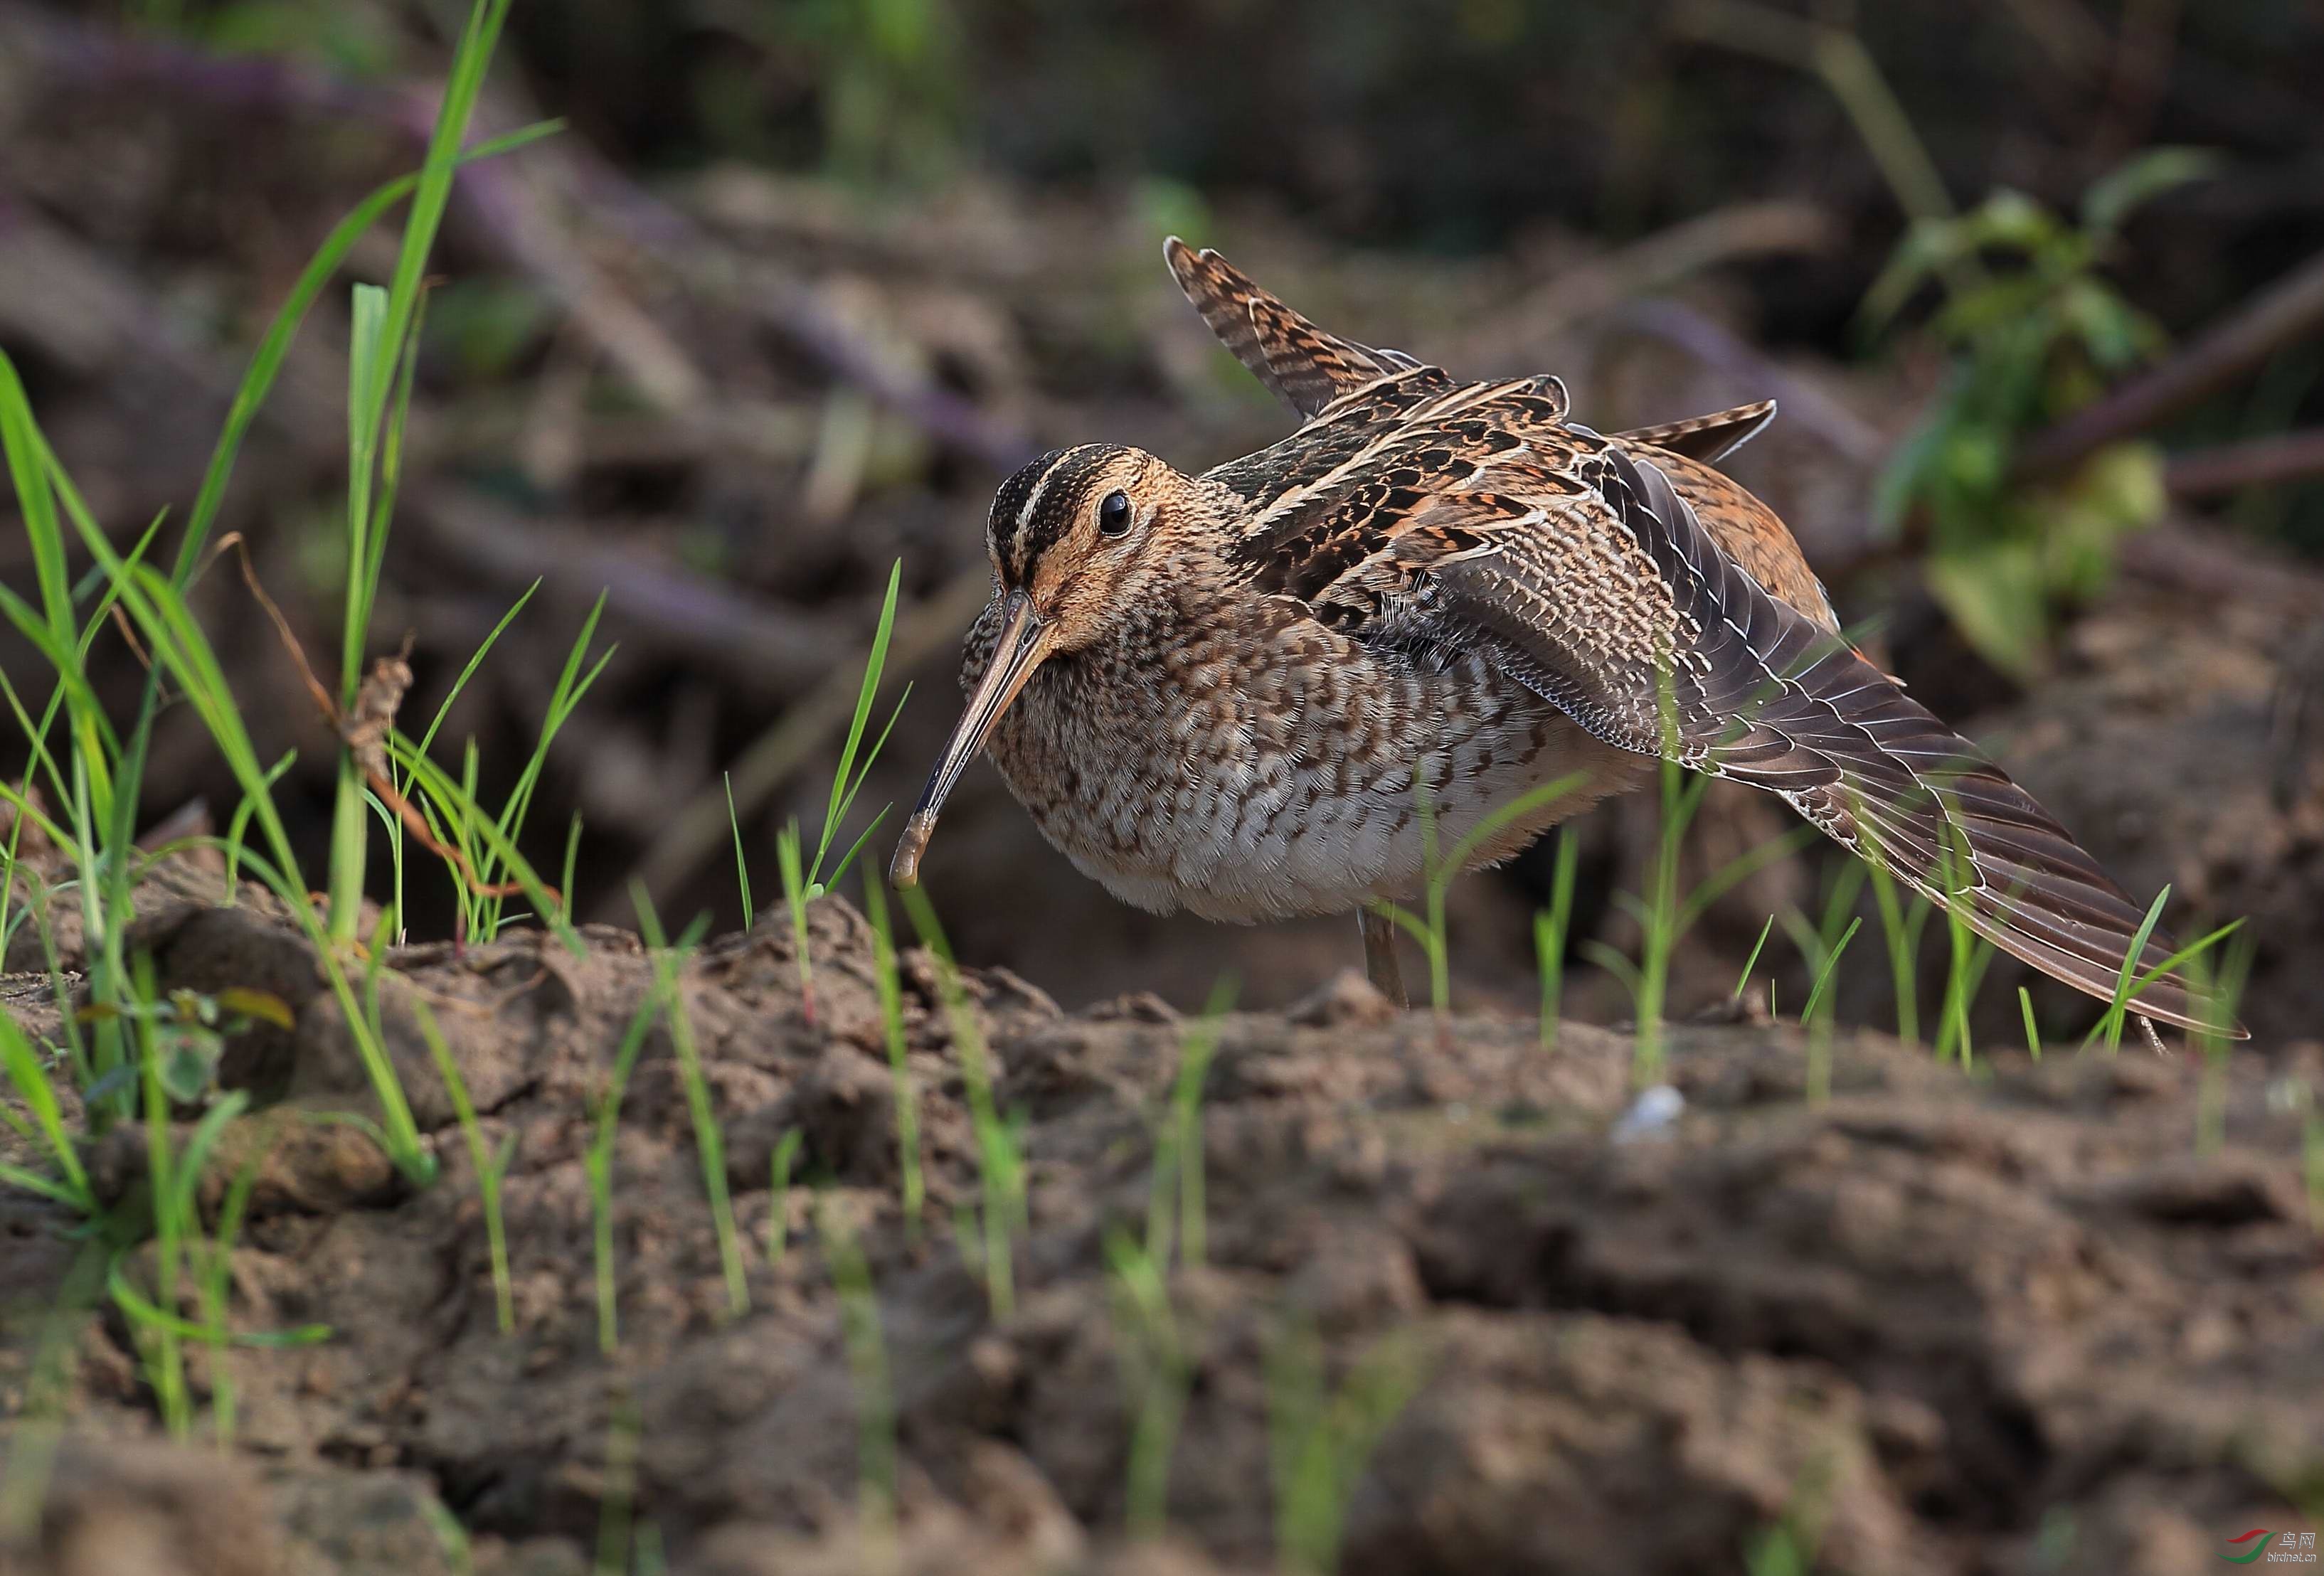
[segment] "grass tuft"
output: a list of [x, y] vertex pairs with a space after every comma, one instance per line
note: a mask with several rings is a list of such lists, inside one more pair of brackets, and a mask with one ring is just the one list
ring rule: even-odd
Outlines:
[[[812, 1027], [816, 1018], [807, 926], [807, 906], [838, 884], [887, 812], [885, 806], [868, 823], [826, 876], [823, 869], [858, 795], [908, 697], [910, 686], [906, 686], [882, 730], [866, 750], [862, 742], [886, 663], [900, 586], [900, 558], [892, 566], [848, 731], [835, 770], [821, 831], [811, 858], [807, 854], [803, 832], [794, 817], [778, 836], [777, 852], [799, 972], [803, 1018]], [[738, 862], [741, 857], [740, 834], [737, 831]], [[747, 907], [747, 874], [743, 880]]]
[[876, 1293], [869, 1267], [858, 1243], [833, 1208], [822, 1210], [819, 1230], [840, 1303], [844, 1340], [855, 1393], [858, 1424], [859, 1516], [866, 1553], [875, 1569], [891, 1568], [896, 1559], [896, 1522], [899, 1497], [896, 1406]]
[[1535, 923], [1536, 956], [1540, 982], [1539, 1032], [1542, 1050], [1554, 1053], [1557, 1046], [1566, 956], [1570, 935], [1579, 843], [1570, 825], [1559, 829], [1554, 862], [1549, 907], [1536, 914]]
[[512, 1284], [502, 1204], [503, 1184], [515, 1152], [517, 1134], [512, 1128], [496, 1154], [486, 1147], [471, 1096], [434, 1015], [424, 1000], [414, 995], [410, 1008], [452, 1102], [476, 1176], [485, 1225], [498, 1330], [504, 1334], [514, 1332], [515, 1324]]
[[907, 911], [932, 959], [942, 1000], [958, 1052], [978, 1157], [980, 1203], [969, 1224], [978, 1267], [985, 1282], [991, 1317], [998, 1323], [1014, 1314], [1014, 1242], [1029, 1229], [1023, 1165], [1015, 1133], [996, 1109], [985, 1043], [940, 925], [923, 888], [916, 886], [901, 891]]
[[1432, 1008], [1442, 1034], [1449, 1013], [1449, 949], [1445, 915], [1447, 897], [1452, 882], [1463, 873], [1477, 851], [1515, 823], [1563, 797], [1588, 780], [1586, 772], [1570, 773], [1539, 786], [1489, 812], [1440, 858], [1434, 796], [1423, 773], [1415, 770], [1415, 796], [1423, 836], [1424, 914], [1418, 917], [1393, 902], [1379, 900], [1370, 906], [1411, 935], [1423, 951], [1429, 968]]
[[872, 931], [875, 982], [881, 1010], [884, 1045], [892, 1079], [897, 1142], [901, 1180], [901, 1208], [908, 1238], [917, 1242], [921, 1230], [925, 1202], [917, 1092], [908, 1063], [908, 1046], [903, 1016], [899, 972], [883, 883], [875, 872], [864, 878], [865, 913]]
[[703, 1069], [679, 979], [691, 945], [669, 946], [657, 914], [641, 884], [633, 883], [632, 893], [643, 937], [655, 957], [656, 978], [660, 988], [663, 1017], [678, 1063], [711, 1212], [727, 1295], [726, 1310], [731, 1319], [747, 1313], [751, 1302], [728, 1184], [724, 1135]]
[[1125, 1491], [1127, 1532], [1132, 1540], [1146, 1541], [1160, 1537], [1166, 1529], [1169, 1478], [1194, 1369], [1168, 1295], [1166, 1267], [1149, 1249], [1119, 1229], [1108, 1231], [1104, 1245], [1112, 1283], [1114, 1313], [1126, 1397], [1133, 1417]]
[[1278, 1566], [1287, 1571], [1321, 1576], [1336, 1569], [1345, 1512], [1356, 1483], [1375, 1445], [1420, 1387], [1426, 1360], [1415, 1338], [1407, 1332], [1390, 1332], [1357, 1360], [1335, 1394], [1330, 1389], [1323, 1345], [1313, 1330], [1296, 1323], [1278, 1332], [1267, 1354], [1270, 1460], [1276, 1500], [1276, 1544]]

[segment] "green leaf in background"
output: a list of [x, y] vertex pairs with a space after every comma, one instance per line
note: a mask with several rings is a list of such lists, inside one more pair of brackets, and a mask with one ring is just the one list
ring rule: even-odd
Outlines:
[[1883, 537], [1895, 540], [1913, 520], [1925, 527], [1928, 588], [1964, 639], [1994, 667], [2022, 683], [2042, 672], [2058, 613], [2107, 584], [2124, 537], [2159, 520], [2165, 505], [2161, 456], [2148, 444], [2123, 444], [2094, 456], [2067, 478], [2028, 482], [2015, 475], [2020, 441], [2093, 401], [2163, 348], [2164, 331], [2098, 270], [2125, 216], [2157, 194], [2209, 171], [2215, 161], [2192, 149], [2158, 149], [2132, 160], [2091, 187], [2072, 226], [2026, 196], [2005, 189], [1960, 217], [1916, 221], [1863, 301], [1858, 320], [1868, 327], [1892, 322], [1923, 287], [1940, 284], [1948, 294], [1921, 330], [1948, 351], [1951, 370], [1922, 421], [1892, 457], [1874, 488], [1874, 518]]
[[2041, 671], [2049, 632], [2040, 557], [2036, 543], [2026, 541], [1993, 543], [1977, 550], [1949, 553], [1932, 558], [1924, 570], [1929, 589], [1966, 640], [1993, 665], [2019, 683], [2028, 682]]
[[2102, 448], [2078, 468], [2069, 486], [2057, 493], [2057, 510], [2043, 537], [2045, 552], [2044, 582], [2053, 594], [2079, 602], [2095, 596], [2109, 584], [2124, 537], [2154, 524], [2162, 516], [2166, 501], [2161, 450], [2149, 443], [2124, 443]]
[[2211, 151], [2181, 146], [2164, 146], [2141, 152], [2098, 180], [2084, 193], [2080, 223], [2086, 232], [2109, 236], [2134, 210], [2175, 187], [2209, 177], [2219, 170], [2223, 161]]

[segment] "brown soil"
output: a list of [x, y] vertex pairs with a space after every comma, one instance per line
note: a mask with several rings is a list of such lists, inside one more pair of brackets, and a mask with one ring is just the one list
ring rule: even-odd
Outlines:
[[[1107, 1274], [1106, 1231], [1145, 1223], [1156, 1127], [1188, 1027], [1148, 997], [1069, 1016], [1004, 971], [970, 976], [1006, 1108], [1022, 1120], [1032, 1231], [1017, 1254], [1018, 1310], [996, 1323], [949, 1227], [977, 1187], [957, 1058], [925, 955], [905, 956], [907, 1009], [932, 1203], [917, 1241], [899, 1217], [894, 1105], [862, 920], [836, 899], [813, 910], [817, 1021], [804, 1018], [787, 929], [776, 920], [708, 945], [685, 972], [685, 1001], [724, 1128], [751, 1309], [730, 1319], [678, 1060], [664, 1031], [650, 1037], [623, 1105], [613, 1188], [621, 1350], [599, 1355], [584, 1149], [613, 1046], [651, 977], [634, 937], [593, 929], [586, 959], [529, 935], [467, 952], [411, 948], [383, 981], [392, 1050], [444, 1175], [414, 1191], [356, 1129], [295, 1120], [365, 1099], [338, 1009], [287, 920], [157, 895], [138, 933], [171, 988], [266, 983], [295, 1005], [297, 1028], [242, 1045], [232, 1073], [269, 1101], [225, 1146], [224, 1165], [263, 1157], [234, 1276], [237, 1330], [327, 1323], [326, 1345], [231, 1354], [240, 1424], [228, 1455], [165, 1446], [124, 1323], [107, 1312], [80, 1330], [42, 1544], [0, 1556], [6, 1573], [447, 1572], [443, 1512], [470, 1529], [479, 1572], [586, 1571], [632, 1447], [636, 1507], [678, 1571], [732, 1575], [868, 1568], [856, 1532], [856, 1400], [818, 1221], [850, 1221], [873, 1273], [899, 1410], [906, 1570], [1258, 1571], [1273, 1562], [1267, 1354], [1294, 1323], [1319, 1332], [1337, 1377], [1392, 1337], [1419, 1380], [1351, 1488], [1345, 1571], [1730, 1571], [1788, 1514], [1821, 1526], [1818, 1569], [1857, 1571], [2187, 1571], [2248, 1525], [2278, 1526], [2324, 1458], [2324, 1292], [2288, 1081], [2324, 1082], [2324, 1046], [2238, 1053], [2214, 1074], [2227, 1145], [2196, 1154], [2204, 1064], [2191, 1054], [2001, 1055], [1968, 1076], [1885, 1038], [1841, 1037], [1828, 1104], [1804, 1101], [1805, 1046], [1791, 1029], [1744, 1023], [1678, 1029], [1669, 1074], [1687, 1102], [1674, 1128], [1625, 1142], [1611, 1130], [1629, 1100], [1628, 1039], [1576, 1025], [1546, 1054], [1526, 1022], [1399, 1017], [1352, 980], [1292, 1011], [1229, 1018], [1203, 1104], [1208, 1257], [1170, 1284], [1195, 1367], [1170, 1485], [1167, 1545], [1125, 1544], [1126, 1330]], [[63, 1212], [0, 1194], [0, 1397], [22, 1406], [41, 1332], [79, 1245]], [[432, 1002], [495, 1145], [516, 1143], [505, 1194], [517, 1329], [499, 1333], [475, 1174], [409, 1007]], [[804, 1134], [786, 1254], [769, 1263], [770, 1153], [788, 1129]], [[91, 1146], [100, 1186], [127, 1198], [143, 1169], [142, 1133]]]

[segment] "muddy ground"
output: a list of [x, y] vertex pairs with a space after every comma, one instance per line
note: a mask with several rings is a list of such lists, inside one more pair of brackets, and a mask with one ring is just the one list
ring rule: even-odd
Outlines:
[[[628, 1513], [679, 1571], [731, 1576], [878, 1568], [859, 1538], [857, 1397], [823, 1231], [845, 1229], [869, 1260], [896, 1402], [904, 1570], [1187, 1571], [1272, 1568], [1268, 1356], [1297, 1329], [1320, 1336], [1334, 1377], [1396, 1375], [1411, 1390], [1348, 1486], [1343, 1568], [1350, 1572], [1737, 1571], [1775, 1528], [1797, 1527], [1824, 1571], [2179, 1572], [2202, 1567], [2233, 1534], [2313, 1514], [2324, 1441], [2324, 1284], [2291, 1091], [2324, 1083], [2324, 1044], [2265, 1042], [2210, 1071], [2225, 1145], [2198, 1153], [2206, 1064], [2191, 1051], [1994, 1055], [1968, 1074], [1886, 1038], [1842, 1033], [1825, 1104], [1806, 1103], [1807, 1046], [1794, 1028], [1746, 1021], [1679, 1028], [1669, 1062], [1684, 1112], [1641, 1136], [1616, 1129], [1631, 1097], [1628, 1037], [1571, 1023], [1550, 1052], [1524, 1020], [1398, 1016], [1352, 978], [1292, 1010], [1227, 1018], [1202, 1103], [1207, 1251], [1168, 1282], [1191, 1371], [1160, 1545], [1124, 1538], [1138, 1341], [1108, 1271], [1107, 1234], [1145, 1230], [1159, 1120], [1191, 1027], [1150, 997], [1068, 1014], [1003, 970], [967, 976], [1003, 1108], [1021, 1123], [1031, 1232], [1015, 1252], [1016, 1309], [999, 1320], [950, 1223], [978, 1194], [959, 1057], [927, 956], [908, 952], [901, 975], [929, 1198], [917, 1232], [901, 1218], [894, 1101], [863, 921], [836, 898], [812, 909], [816, 1018], [804, 1015], [784, 917], [708, 944], [684, 971], [684, 1001], [723, 1128], [750, 1309], [731, 1317], [678, 1058], [665, 1028], [649, 1037], [622, 1108], [613, 1192], [620, 1349], [600, 1355], [584, 1152], [616, 1042], [653, 976], [635, 937], [593, 927], [581, 958], [537, 935], [398, 954], [383, 982], [391, 1047], [442, 1177], [415, 1191], [357, 1129], [302, 1119], [368, 1102], [339, 1011], [295, 926], [254, 897], [233, 911], [204, 906], [217, 877], [180, 866], [148, 886], [138, 934], [171, 989], [263, 985], [296, 1009], [295, 1030], [253, 1029], [226, 1071], [259, 1098], [217, 1169], [260, 1157], [234, 1269], [235, 1328], [332, 1327], [322, 1345], [233, 1350], [234, 1448], [166, 1446], [123, 1320], [105, 1311], [78, 1327], [42, 1540], [0, 1556], [8, 1576], [449, 1573], [445, 1526], [466, 1527], [476, 1572], [580, 1573]], [[0, 1194], [1, 1386], [20, 1468], [45, 1437], [22, 1418], [39, 1342], [80, 1245], [76, 1219], [16, 1193]], [[514, 1142], [504, 1196], [516, 1328], [500, 1334], [475, 1175], [410, 1012], [432, 1002], [493, 1145]], [[88, 1148], [100, 1188], [128, 1199], [143, 1170], [144, 1135], [118, 1131]], [[799, 1184], [776, 1199], [771, 1149], [796, 1129]], [[53, 1003], [11, 1001], [30, 1028], [54, 1030]], [[780, 1204], [790, 1242], [769, 1262], [770, 1212]]]

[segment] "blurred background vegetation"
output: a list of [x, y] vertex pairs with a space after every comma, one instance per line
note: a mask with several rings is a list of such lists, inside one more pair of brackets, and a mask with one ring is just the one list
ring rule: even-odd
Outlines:
[[[908, 798], [950, 713], [955, 640], [982, 597], [982, 507], [1001, 475], [1047, 445], [1098, 438], [1139, 442], [1193, 469], [1268, 442], [1286, 419], [1206, 339], [1157, 261], [1166, 231], [1218, 246], [1326, 324], [1473, 373], [1559, 371], [1601, 429], [1776, 396], [1784, 418], [1735, 467], [1788, 517], [1849, 618], [1925, 700], [1992, 741], [2143, 897], [2164, 882], [2203, 914], [2254, 914], [2264, 945], [2250, 1010], [2313, 1024], [2324, 991], [2293, 963], [2322, 935], [2324, 604], [2324, 14], [2310, 0], [1673, 0], [1666, 4], [1369, 0], [518, 0], [482, 118], [487, 132], [562, 116], [564, 135], [464, 173], [445, 239], [381, 624], [416, 633], [414, 708], [430, 709], [516, 592], [544, 586], [450, 724], [512, 773], [574, 631], [602, 585], [620, 656], [558, 742], [535, 825], [549, 869], [577, 812], [582, 908], [619, 917], [634, 872], [671, 906], [738, 913], [721, 784], [731, 770], [753, 860], [826, 777], [890, 564], [905, 564], [897, 654], [917, 688], [864, 799]], [[461, 5], [451, 0], [0, 0], [0, 336], [109, 526], [127, 533], [189, 497], [241, 364], [302, 260], [362, 190], [412, 164]], [[1231, 966], [1255, 1003], [1295, 997], [1353, 955], [1342, 922], [1240, 932], [1130, 914], [1069, 871], [981, 771], [951, 817], [928, 877], [964, 954], [1010, 964], [1072, 1001], [1148, 987], [1190, 1006]], [[325, 628], [344, 438], [344, 295], [312, 320], [225, 513], [294, 618]], [[265, 751], [300, 748], [301, 832], [320, 846], [330, 782], [321, 723], [239, 585], [216, 574], [205, 593]], [[1521, 1002], [1545, 860], [1464, 888], [1453, 936], [1464, 990]], [[1769, 871], [1700, 933], [1699, 980], [1725, 979], [1771, 908], [1813, 909], [1829, 868], [1809, 860]], [[1589, 823], [1578, 931], [1613, 931], [1651, 830], [1620, 811]], [[154, 820], [227, 802], [226, 779], [190, 725], [156, 736]], [[1784, 826], [1768, 806], [1715, 796], [1702, 829], [1709, 864]], [[21, 532], [0, 530], [0, 576], [25, 574]], [[125, 696], [141, 675], [126, 647], [108, 654]], [[391, 254], [359, 249], [354, 272], [379, 278]]]

